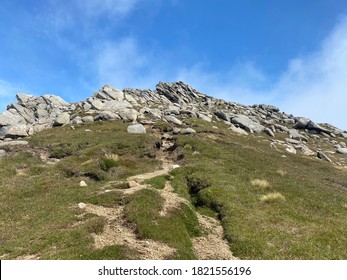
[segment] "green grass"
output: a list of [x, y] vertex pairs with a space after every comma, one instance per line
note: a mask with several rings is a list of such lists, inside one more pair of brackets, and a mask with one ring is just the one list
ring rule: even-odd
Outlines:
[[182, 203], [180, 208], [173, 211], [167, 216], [162, 217], [158, 214], [162, 208], [162, 199], [156, 191], [148, 189], [145, 189], [135, 194], [129, 203], [125, 206], [125, 212], [128, 219], [136, 225], [138, 235], [142, 238], [148, 238], [164, 242], [173, 247], [177, 250], [171, 259], [194, 259], [196, 258], [192, 250], [191, 238], [199, 234], [198, 223], [197, 218], [192, 209]]
[[157, 189], [164, 189], [165, 187], [165, 182], [171, 179], [169, 175], [161, 175], [163, 176], [159, 176], [146, 180], [145, 183], [148, 184]]
[[[77, 217], [84, 212], [76, 207], [79, 202], [86, 202], [109, 206], [118, 203], [125, 203], [123, 198], [114, 192], [103, 195], [98, 194], [103, 187], [108, 181], [119, 180], [128, 176], [152, 170], [159, 166], [159, 162], [153, 158], [154, 148], [156, 139], [150, 135], [135, 135], [126, 133], [126, 125], [120, 122], [99, 122], [92, 124], [76, 126], [75, 131], [68, 127], [60, 127], [44, 131], [31, 137], [30, 142], [30, 147], [21, 147], [12, 149], [11, 156], [0, 161], [0, 257], [10, 259], [26, 255], [36, 255], [44, 259], [60, 259], [101, 258], [109, 256], [116, 259], [130, 258], [123, 247], [114, 247], [102, 250], [95, 250], [90, 233], [100, 233], [103, 229], [103, 220], [97, 217], [91, 218], [85, 217], [80, 226], [73, 226], [81, 220]], [[116, 166], [108, 166], [106, 172], [99, 163], [107, 154], [116, 154], [120, 156]], [[45, 164], [40, 158], [40, 153], [49, 153], [51, 157], [60, 157], [60, 162], [54, 165]], [[80, 180], [88, 181], [88, 187], [79, 187]]]
[[[345, 171], [339, 170], [323, 162], [299, 156], [289, 155], [285, 158], [281, 158], [282, 154], [271, 149], [269, 143], [253, 136], [245, 137], [223, 130], [224, 135], [211, 139], [208, 134], [204, 134], [188, 136], [179, 136], [178, 140], [179, 146], [184, 147], [185, 161], [185, 167], [172, 172], [174, 179], [172, 184], [177, 192], [186, 198], [193, 194], [192, 202], [196, 205], [203, 208], [207, 207], [219, 213], [225, 233], [234, 254], [242, 259], [347, 259], [347, 227], [346, 210], [343, 206], [347, 200], [347, 190], [335, 183], [331, 183], [327, 178], [335, 178], [336, 182], [347, 182], [347, 175]], [[279, 192], [285, 197], [285, 201], [279, 201], [275, 203], [264, 203], [259, 199], [269, 192], [265, 189], [253, 187], [250, 183], [254, 178], [265, 178], [275, 192]]]
[[[286, 158], [281, 157], [282, 153], [271, 148], [266, 134], [243, 136], [234, 134], [222, 123], [212, 123], [187, 119], [183, 125], [192, 127], [199, 133], [192, 135], [177, 135], [178, 150], [183, 154], [181, 167], [171, 171], [169, 176], [159, 176], [146, 181], [155, 189], [146, 189], [125, 198], [118, 189], [105, 193], [105, 189], [126, 188], [126, 178], [133, 175], [152, 171], [160, 167], [160, 162], [154, 158], [157, 139], [149, 133], [138, 135], [126, 133], [126, 124], [119, 121], [76, 125], [74, 130], [67, 126], [47, 130], [30, 137], [30, 147], [13, 147], [6, 149], [10, 156], [0, 160], [0, 253], [1, 259], [11, 259], [25, 255], [36, 255], [43, 259], [137, 259], [139, 255], [125, 246], [109, 246], [102, 249], [94, 249], [92, 235], [101, 233], [105, 225], [105, 219], [86, 213], [76, 206], [82, 202], [108, 207], [124, 205], [127, 220], [135, 226], [138, 238], [148, 238], [164, 242], [177, 250], [171, 259], [195, 259], [191, 239], [200, 234], [195, 211], [210, 216], [219, 218], [234, 255], [242, 259], [347, 259], [347, 188], [347, 172], [319, 160], [288, 154]], [[176, 194], [190, 200], [196, 209], [183, 204], [163, 217], [159, 215], [164, 202], [156, 189], [164, 189], [166, 180], [170, 180]], [[270, 193], [280, 193], [285, 199], [267, 203], [260, 199]], [[40, 154], [47, 154], [52, 158], [59, 158], [60, 162], [54, 165], [47, 164], [40, 159]], [[256, 179], [267, 180], [269, 187], [252, 186], [251, 182]], [[173, 125], [159, 122], [157, 127], [163, 131], [170, 131]], [[79, 187], [80, 180], [87, 181], [88, 187]]]

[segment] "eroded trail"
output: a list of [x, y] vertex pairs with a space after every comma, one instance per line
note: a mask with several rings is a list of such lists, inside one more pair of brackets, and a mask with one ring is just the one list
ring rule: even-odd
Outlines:
[[[142, 260], [168, 259], [174, 254], [175, 249], [163, 243], [152, 240], [142, 240], [137, 238], [134, 229], [130, 228], [124, 216], [124, 206], [119, 205], [111, 208], [89, 204], [86, 204], [85, 211], [97, 215], [106, 219], [107, 223], [102, 234], [93, 234], [95, 248], [99, 249], [107, 246], [116, 245], [126, 245], [132, 250], [136, 251]], [[159, 216], [165, 216], [173, 210], [179, 208], [181, 204], [191, 205], [189, 201], [177, 195], [174, 191], [170, 181], [166, 181], [164, 190], [157, 190], [144, 183], [147, 180], [159, 176], [168, 174], [172, 170], [180, 167], [170, 157], [170, 150], [174, 147], [175, 143], [173, 138], [161, 135], [161, 145], [156, 156], [162, 163], [162, 169], [147, 173], [135, 175], [127, 178], [129, 188], [113, 190], [114, 191], [120, 192], [124, 195], [129, 195], [146, 188], [150, 188], [158, 192], [164, 199], [164, 204]], [[212, 218], [198, 214], [199, 224], [205, 236], [197, 237], [192, 240], [194, 252], [199, 259], [235, 259], [232, 254], [227, 243], [223, 238], [223, 230], [219, 222]]]

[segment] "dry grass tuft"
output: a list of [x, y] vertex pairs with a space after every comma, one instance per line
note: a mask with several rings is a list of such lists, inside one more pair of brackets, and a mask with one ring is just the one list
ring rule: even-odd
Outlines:
[[108, 158], [106, 159], [112, 160], [116, 162], [119, 160], [119, 156], [116, 154], [111, 154], [113, 153], [109, 154], [105, 154], [105, 158]]
[[264, 195], [259, 199], [263, 202], [270, 203], [278, 201], [285, 201], [285, 197], [280, 193], [278, 192], [274, 192], [276, 193], [270, 193], [266, 195]]
[[251, 185], [255, 187], [257, 187], [261, 189], [266, 189], [270, 187], [270, 185], [268, 181], [261, 179], [255, 179], [251, 181]]
[[346, 208], [347, 210], [347, 203], [345, 203], [344, 205], [343, 203], [343, 208]]
[[276, 173], [282, 176], [285, 176], [287, 173], [288, 172], [282, 169], [280, 169], [276, 171]]

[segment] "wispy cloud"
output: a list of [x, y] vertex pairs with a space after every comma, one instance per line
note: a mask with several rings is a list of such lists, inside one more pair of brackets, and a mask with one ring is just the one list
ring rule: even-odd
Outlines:
[[106, 42], [98, 46], [98, 51], [95, 57], [95, 64], [97, 68], [98, 83], [109, 83], [118, 88], [130, 87], [145, 88], [153, 88], [158, 81], [169, 77], [170, 76], [165, 73], [167, 69], [158, 59], [154, 52], [142, 49], [134, 38], [130, 37], [126, 37], [116, 42]]
[[306, 114], [318, 121], [323, 122], [331, 122], [347, 130], [347, 112], [346, 108], [347, 100], [347, 93], [346, 89], [347, 81], [347, 18], [343, 18], [330, 35], [323, 42], [319, 50], [307, 56], [294, 59], [290, 62], [287, 70], [278, 82], [274, 87], [273, 91], [276, 95], [283, 109], [302, 115]]
[[347, 93], [346, 89], [347, 81], [347, 17], [343, 17], [339, 22], [329, 36], [323, 41], [321, 45], [315, 52], [289, 60], [287, 68], [276, 81], [272, 81], [260, 68], [249, 62], [237, 64], [229, 71], [224, 73], [207, 71], [204, 67], [198, 64], [189, 68], [181, 69], [178, 78], [189, 82], [210, 94], [220, 97], [248, 104], [265, 103], [278, 105], [283, 111], [297, 115], [309, 117], [318, 122], [327, 122], [335, 125], [343, 129], [347, 129]]
[[21, 88], [3, 80], [0, 80], [0, 112], [1, 112], [6, 109], [6, 106], [10, 103], [15, 101], [15, 96], [20, 90], [21, 92]]
[[234, 65], [227, 72], [210, 71], [207, 63], [197, 63], [191, 66], [184, 66], [178, 62], [167, 60], [158, 61], [156, 55], [147, 50], [140, 48], [135, 38], [126, 38], [115, 43], [108, 43], [101, 48], [96, 60], [98, 71], [99, 81], [110, 83], [117, 87], [152, 87], [160, 80], [174, 81], [179, 80], [185, 81], [204, 93], [229, 100], [250, 105], [260, 103], [264, 103], [276, 105], [282, 110], [295, 115], [309, 117], [318, 122], [328, 122], [347, 130], [347, 93], [346, 89], [347, 81], [347, 18], [343, 18], [316, 51], [305, 56], [295, 58], [289, 61], [287, 69], [274, 81], [255, 63], [248, 61]]

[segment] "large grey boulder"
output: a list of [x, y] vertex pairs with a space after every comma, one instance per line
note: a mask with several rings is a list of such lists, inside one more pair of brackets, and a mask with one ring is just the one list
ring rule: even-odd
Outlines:
[[0, 113], [0, 127], [5, 126], [15, 125], [22, 124], [26, 124], [26, 122], [24, 118], [18, 114], [16, 110], [14, 109], [10, 109]]
[[196, 132], [194, 129], [190, 128], [186, 128], [180, 131], [182, 132], [179, 133], [184, 134], [195, 134]]
[[224, 111], [219, 110], [217, 111], [215, 111], [214, 114], [219, 118], [226, 121], [230, 122], [230, 116], [223, 112]]
[[290, 137], [290, 138], [300, 141], [306, 141], [307, 143], [308, 139], [308, 138], [299, 133], [299, 131], [295, 129], [289, 129], [288, 133]]
[[340, 136], [346, 139], [347, 139], [347, 133], [343, 132], [339, 135], [342, 135]]
[[20, 105], [23, 105], [29, 102], [29, 100], [31, 100], [35, 98], [33, 95], [26, 94], [22, 93], [18, 93], [16, 96], [17, 100]]
[[27, 125], [23, 124], [16, 124], [18, 125], [7, 126], [0, 128], [0, 137], [8, 138], [12, 138], [27, 137], [28, 135], [28, 130]]
[[129, 133], [137, 134], [141, 134], [146, 133], [146, 131], [145, 127], [141, 124], [133, 124], [128, 126], [127, 131]]
[[136, 122], [139, 113], [134, 109], [125, 109], [118, 111], [118, 113], [121, 118], [122, 119], [127, 121], [131, 121]]
[[119, 110], [130, 108], [133, 108], [132, 104], [125, 100], [121, 101], [113, 100], [111, 101], [106, 101], [103, 105], [103, 109], [107, 111], [111, 111], [115, 112]]
[[206, 115], [207, 114], [199, 113], [198, 111], [197, 116], [197, 117], [203, 120], [208, 122], [212, 122], [212, 118]]
[[182, 125], [182, 121], [181, 121], [175, 117], [173, 116], [164, 116], [163, 119], [170, 123], [172, 123], [178, 125]]
[[247, 131], [252, 132], [260, 133], [260, 132], [264, 131], [265, 127], [262, 125], [252, 120], [248, 117], [243, 115], [237, 115], [233, 117], [231, 121], [233, 124], [237, 124], [239, 125]]
[[53, 107], [59, 107], [64, 106], [66, 107], [70, 105], [71, 104], [67, 102], [60, 97], [58, 96], [46, 94], [41, 97], [46, 101], [46, 103], [51, 105]]
[[35, 115], [39, 120], [41, 119], [45, 119], [49, 117], [50, 115], [47, 109], [47, 105], [43, 104], [39, 104], [37, 107], [35, 114]]
[[109, 111], [101, 111], [99, 115], [95, 117], [95, 120], [113, 120], [120, 119], [119, 115], [113, 112]]
[[105, 85], [101, 90], [97, 92], [94, 96], [99, 99], [109, 100], [113, 100], [122, 101], [124, 98], [124, 94], [123, 92], [108, 85]]
[[66, 112], [59, 114], [55, 120], [54, 122], [54, 126], [62, 126], [68, 124], [70, 121], [70, 114]]
[[81, 118], [81, 122], [90, 123], [90, 122], [94, 122], [94, 117], [92, 116], [85, 116]]
[[347, 148], [339, 147], [338, 148], [336, 151], [338, 153], [345, 155], [347, 155]]
[[314, 130], [318, 132], [323, 132], [329, 134], [332, 132], [329, 129], [325, 128], [322, 126], [318, 124], [311, 121], [307, 124], [307, 129], [312, 130]]
[[307, 118], [300, 117], [296, 119], [297, 121], [293, 128], [298, 129], [304, 129], [306, 128], [308, 124], [311, 120]]
[[87, 100], [90, 105], [91, 105], [91, 109], [99, 110], [103, 110], [104, 108], [104, 104], [101, 100], [94, 98], [90, 98]]
[[280, 111], [278, 107], [271, 105], [260, 104], [259, 107], [265, 110], [273, 112], [278, 112]]
[[24, 146], [30, 144], [26, 141], [9, 141], [7, 142], [1, 142], [0, 144], [0, 148], [6, 147], [9, 146]]
[[16, 103], [14, 103], [10, 105], [7, 107], [15, 109], [18, 113], [18, 114], [24, 118], [27, 123], [33, 124], [35, 122], [35, 118], [34, 111], [33, 111], [22, 106]]
[[241, 135], [248, 135], [248, 133], [244, 130], [241, 128], [234, 126], [236, 125], [231, 124], [230, 128], [232, 131]]

